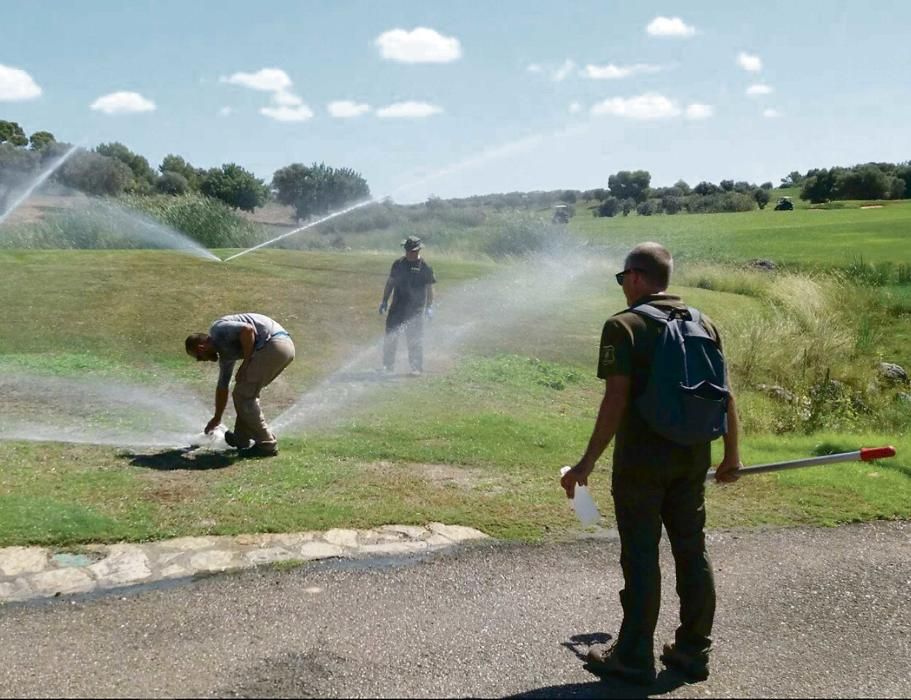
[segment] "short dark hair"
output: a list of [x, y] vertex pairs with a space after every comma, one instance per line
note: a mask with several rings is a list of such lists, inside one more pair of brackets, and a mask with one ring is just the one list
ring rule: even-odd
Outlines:
[[195, 356], [198, 345], [205, 343], [209, 337], [207, 333], [195, 333], [188, 336], [185, 341], [185, 349], [188, 355]]
[[647, 280], [663, 291], [669, 286], [673, 265], [673, 260], [669, 251], [659, 243], [653, 242], [644, 242], [634, 247], [627, 256], [625, 267], [629, 269], [635, 269], [641, 272]]

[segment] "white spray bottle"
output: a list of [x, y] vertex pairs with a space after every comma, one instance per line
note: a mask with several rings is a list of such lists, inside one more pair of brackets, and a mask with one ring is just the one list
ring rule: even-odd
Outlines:
[[[571, 505], [581, 523], [586, 526], [594, 525], [599, 520], [600, 516], [596, 505], [587, 487], [577, 483], [575, 487], [573, 500], [571, 498]], [[561, 476], [565, 475], [571, 468], [570, 466], [565, 466], [561, 468]]]

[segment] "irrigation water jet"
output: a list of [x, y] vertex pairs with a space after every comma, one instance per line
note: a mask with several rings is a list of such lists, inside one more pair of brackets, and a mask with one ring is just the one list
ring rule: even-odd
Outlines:
[[[510, 267], [496, 278], [478, 280], [449, 291], [441, 300], [431, 327], [425, 331], [425, 354], [427, 363], [444, 368], [455, 364], [466, 344], [500, 333], [508, 324], [529, 322], [567, 304], [569, 292], [583, 276], [598, 269], [607, 261], [571, 251], [540, 255]], [[311, 428], [330, 424], [381, 387], [389, 387], [385, 377], [378, 369], [382, 336], [355, 351], [341, 368], [300, 396], [296, 402], [270, 423], [278, 431]]]
[[0, 440], [16, 440], [95, 444], [128, 447], [181, 447], [189, 445], [211, 414], [211, 409], [182, 386], [171, 384], [142, 384], [112, 379], [108, 377], [61, 377], [27, 372], [7, 367], [0, 374], [0, 393], [3, 397], [3, 421], [0, 425]]
[[20, 206], [58, 169], [67, 161], [79, 147], [74, 145], [42, 171], [39, 175], [7, 209], [0, 213], [0, 225]]
[[291, 236], [323, 223], [337, 217], [342, 216], [350, 212], [381, 200], [372, 197], [371, 199], [365, 200], [341, 210], [329, 214], [315, 221], [306, 224], [276, 237], [270, 240], [263, 242], [234, 255], [227, 257], [222, 261], [227, 262], [246, 254], [265, 247]]

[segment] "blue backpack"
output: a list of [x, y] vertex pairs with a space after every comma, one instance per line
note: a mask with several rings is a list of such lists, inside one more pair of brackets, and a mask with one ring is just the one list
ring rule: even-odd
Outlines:
[[700, 312], [693, 308], [664, 311], [648, 304], [641, 304], [628, 310], [632, 312], [660, 323], [663, 328], [658, 338], [645, 391], [634, 403], [651, 430], [680, 445], [692, 445], [709, 442], [727, 433], [727, 410], [730, 393], [727, 385], [724, 357], [719, 347], [702, 325]]

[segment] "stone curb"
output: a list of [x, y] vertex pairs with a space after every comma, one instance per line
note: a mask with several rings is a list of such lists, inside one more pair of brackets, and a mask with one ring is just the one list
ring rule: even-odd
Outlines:
[[187, 537], [142, 544], [87, 545], [71, 552], [39, 547], [12, 547], [0, 549], [0, 604], [71, 594], [79, 594], [187, 577], [202, 573], [216, 573], [290, 561], [313, 561], [321, 559], [400, 555], [438, 550], [469, 541], [489, 538], [474, 528], [430, 522], [426, 527], [403, 525], [387, 525], [367, 530], [335, 529], [322, 532], [228, 536]]

